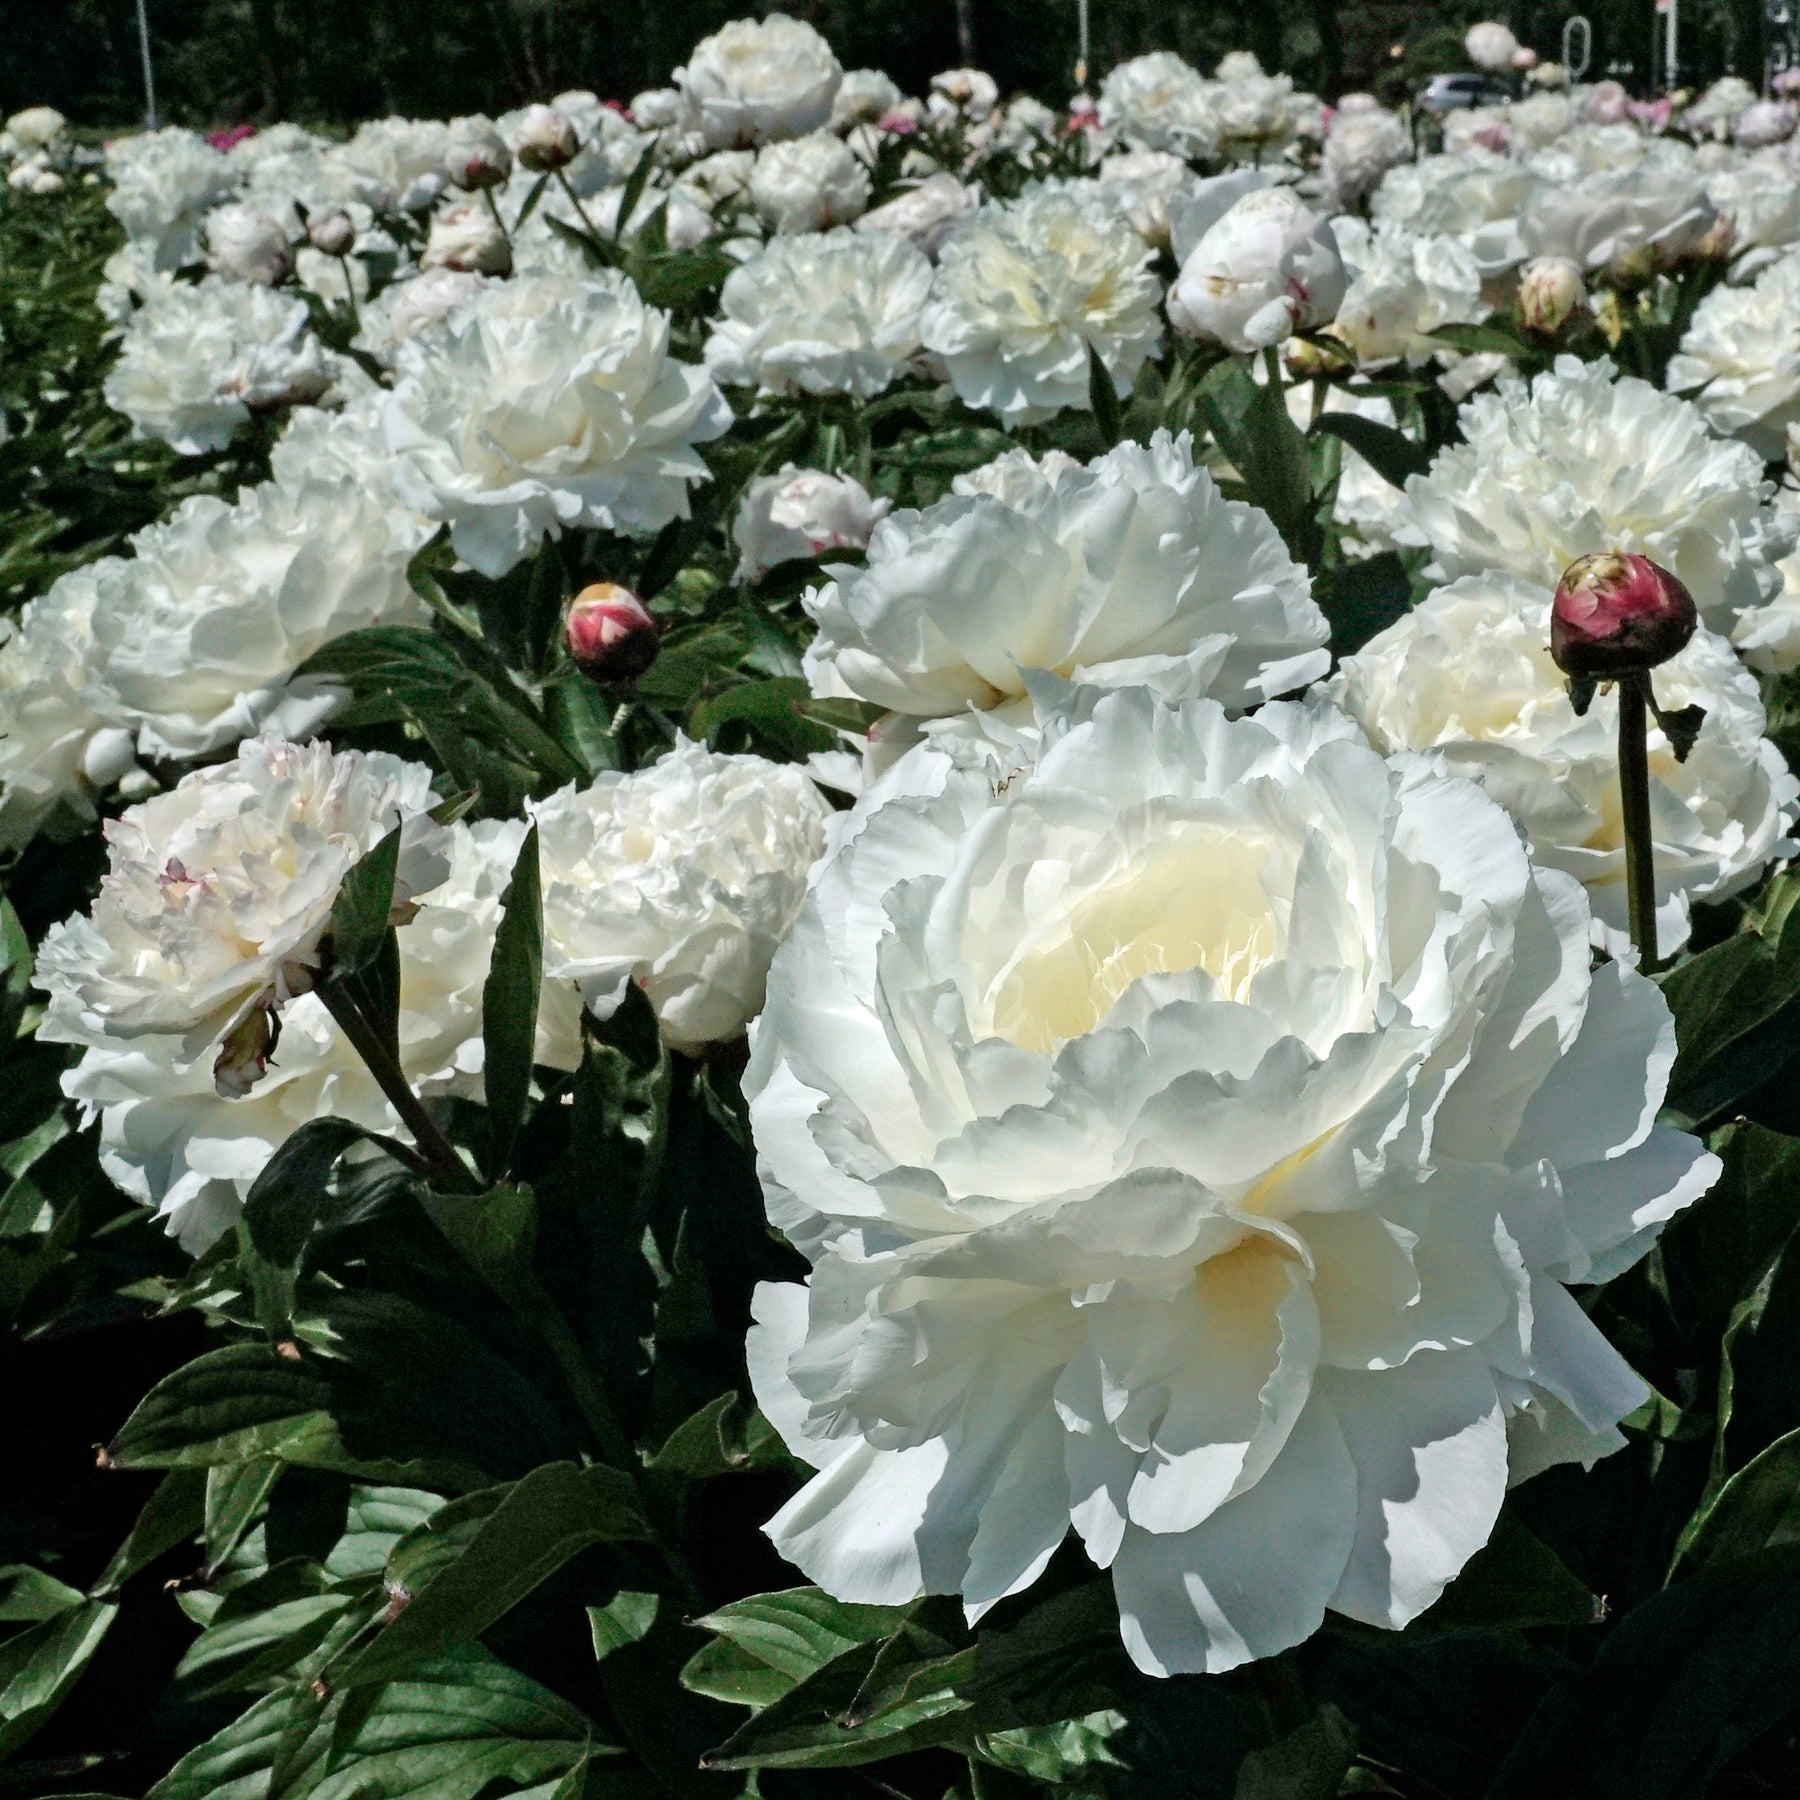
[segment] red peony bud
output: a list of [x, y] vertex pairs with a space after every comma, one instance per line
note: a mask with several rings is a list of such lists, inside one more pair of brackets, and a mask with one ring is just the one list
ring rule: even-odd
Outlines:
[[1674, 656], [1688, 643], [1697, 626], [1697, 612], [1691, 595], [1678, 579], [1642, 555], [1602, 553], [1580, 557], [1565, 570], [1554, 595], [1551, 618], [1551, 653], [1559, 668], [1578, 681], [1593, 682], [1653, 668]]
[[658, 654], [660, 627], [636, 594], [621, 586], [603, 581], [584, 588], [569, 605], [565, 621], [565, 639], [574, 662], [590, 678], [610, 686], [635, 680], [649, 669]]

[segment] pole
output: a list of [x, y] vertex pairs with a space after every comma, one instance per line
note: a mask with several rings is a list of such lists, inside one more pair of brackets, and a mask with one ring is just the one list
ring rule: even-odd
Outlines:
[[1679, 86], [1678, 15], [1679, 0], [1668, 0], [1667, 13], [1667, 89], [1672, 94]]
[[1078, 0], [1078, 58], [1074, 72], [1077, 89], [1085, 89], [1088, 77], [1089, 55], [1089, 0]]
[[136, 0], [136, 12], [146, 99], [146, 122], [149, 129], [155, 131], [159, 124], [155, 93], [150, 37], [146, 6], [146, 0]]

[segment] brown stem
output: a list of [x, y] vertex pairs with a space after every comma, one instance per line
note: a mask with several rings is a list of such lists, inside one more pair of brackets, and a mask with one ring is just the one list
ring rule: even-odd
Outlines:
[[1657, 952], [1654, 851], [1650, 810], [1647, 741], [1650, 678], [1647, 671], [1633, 671], [1619, 677], [1619, 776], [1626, 870], [1630, 938], [1639, 953], [1641, 972], [1652, 975], [1660, 965]]

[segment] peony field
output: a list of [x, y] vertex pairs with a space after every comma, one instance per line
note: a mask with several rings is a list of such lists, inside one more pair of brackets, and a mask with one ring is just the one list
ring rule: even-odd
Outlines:
[[7, 1452], [0, 1501], [0, 1800], [1751, 1800], [1800, 1793], [1800, 419], [1800, 68], [1667, 85], [1616, 65], [1571, 70], [1496, 19], [1473, 24], [1423, 89], [1313, 93], [1251, 52], [1133, 54], [1040, 98], [966, 65], [915, 91], [834, 51], [829, 25], [772, 10], [671, 48], [666, 84], [611, 98], [577, 86], [492, 115], [104, 129], [23, 94], [0, 134], [0, 1285]]

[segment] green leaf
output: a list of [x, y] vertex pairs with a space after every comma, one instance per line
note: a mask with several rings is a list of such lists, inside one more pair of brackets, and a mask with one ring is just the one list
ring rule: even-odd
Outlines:
[[1241, 1765], [1234, 1800], [1333, 1800], [1355, 1756], [1355, 1732], [1337, 1707], [1325, 1703], [1309, 1721], [1271, 1744], [1248, 1754]]
[[269, 1498], [285, 1466], [271, 1457], [232, 1465], [217, 1465], [207, 1469], [204, 1532], [207, 1567], [216, 1568], [232, 1553]]
[[617, 243], [626, 231], [651, 175], [657, 146], [653, 138], [647, 145], [628, 178], [621, 196], [612, 234], [613, 241]]
[[1261, 384], [1253, 379], [1245, 362], [1235, 358], [1218, 363], [1202, 381], [1199, 396], [1202, 412], [1217, 443], [1237, 471], [1252, 502], [1266, 511], [1295, 559], [1313, 567], [1318, 559], [1321, 536], [1314, 509], [1308, 441], [1287, 413], [1282, 386], [1277, 378]]
[[1728, 1479], [1706, 1507], [1697, 1513], [1683, 1537], [1676, 1561], [1702, 1567], [1719, 1567], [1765, 1550], [1800, 1544], [1800, 1432], [1799, 1428], [1776, 1440]]
[[655, 1625], [663, 1597], [653, 1592], [622, 1590], [605, 1607], [591, 1606], [587, 1608], [596, 1659], [600, 1660], [632, 1644], [642, 1641]]
[[271, 1776], [281, 1763], [281, 1791], [320, 1800], [495, 1800], [561, 1777], [598, 1752], [591, 1721], [573, 1706], [477, 1647], [469, 1646], [434, 1659], [365, 1697], [334, 1692], [322, 1706], [301, 1691], [270, 1694], [180, 1761], [149, 1793], [148, 1800], [267, 1800], [276, 1789]]
[[744, 721], [774, 747], [794, 757], [837, 746], [838, 740], [831, 728], [809, 717], [813, 702], [807, 682], [801, 677], [778, 677], [735, 684], [714, 697], [702, 699], [688, 716], [689, 735], [712, 742], [726, 722]]
[[30, 1565], [17, 1564], [0, 1567], [0, 1621], [35, 1623], [54, 1618], [82, 1604], [87, 1597], [81, 1591]]
[[1538, 1626], [1584, 1626], [1598, 1623], [1604, 1614], [1600, 1602], [1544, 1542], [1509, 1513], [1502, 1512], [1488, 1543], [1475, 1554], [1433, 1607], [1407, 1630], [1416, 1637], [1442, 1631], [1476, 1629], [1509, 1631]]
[[97, 1599], [85, 1601], [14, 1635], [0, 1645], [0, 1760], [11, 1756], [46, 1723], [93, 1656], [119, 1612], [116, 1601]]
[[1371, 465], [1392, 487], [1403, 489], [1409, 476], [1426, 474], [1433, 458], [1427, 449], [1394, 428], [1349, 412], [1325, 412], [1312, 422], [1311, 435], [1334, 435]]
[[0, 895], [0, 1044], [12, 1043], [26, 1008], [30, 1004], [33, 951], [27, 934], [11, 901]]
[[1120, 403], [1112, 377], [1094, 344], [1087, 343], [1089, 400], [1104, 448], [1110, 449], [1120, 441], [1123, 429]]
[[1510, 332], [1491, 324], [1442, 324], [1430, 334], [1438, 341], [1465, 355], [1497, 353], [1516, 361], [1531, 358], [1531, 349]]
[[697, 1653], [682, 1671], [681, 1682], [692, 1690], [731, 1704], [764, 1707], [846, 1652], [892, 1635], [903, 1621], [905, 1609], [840, 1602], [816, 1588], [807, 1587], [756, 1596], [733, 1603], [695, 1620], [696, 1627], [716, 1633], [720, 1640]]
[[483, 1070], [488, 1130], [487, 1172], [491, 1182], [507, 1170], [529, 1102], [542, 980], [542, 917], [537, 826], [534, 822], [526, 834], [502, 900], [503, 911], [482, 996], [484, 1053]]
[[175, 1671], [185, 1701], [191, 1703], [232, 1691], [255, 1690], [286, 1674], [319, 1647], [348, 1614], [354, 1613], [361, 1628], [380, 1605], [380, 1595], [366, 1584], [364, 1592], [341, 1588], [301, 1595], [244, 1611], [237, 1603], [249, 1598], [250, 1590], [235, 1592], [205, 1630], [190, 1644]]
[[[416, 1660], [473, 1640], [571, 1558], [599, 1542], [644, 1541], [650, 1536], [629, 1481], [614, 1471], [558, 1462], [539, 1468], [504, 1492], [488, 1517], [481, 1519], [455, 1560], [441, 1567], [391, 1624], [336, 1677], [342, 1686], [363, 1686], [391, 1679]], [[421, 1536], [439, 1535], [456, 1519], [447, 1507], [423, 1528]], [[395, 1563], [401, 1562], [403, 1545], [395, 1551]]]
[[692, 1479], [707, 1479], [725, 1474], [785, 1465], [787, 1457], [777, 1431], [760, 1412], [746, 1408], [735, 1391], [718, 1396], [675, 1429], [648, 1465], [654, 1471], [679, 1475]]
[[136, 1574], [174, 1548], [197, 1537], [204, 1529], [208, 1471], [203, 1468], [177, 1467], [167, 1473], [141, 1511], [129, 1534], [97, 1581], [93, 1591], [101, 1596], [113, 1594]]
[[333, 978], [347, 979], [361, 973], [377, 960], [389, 931], [403, 826], [395, 826], [347, 872], [333, 906], [331, 924]]

